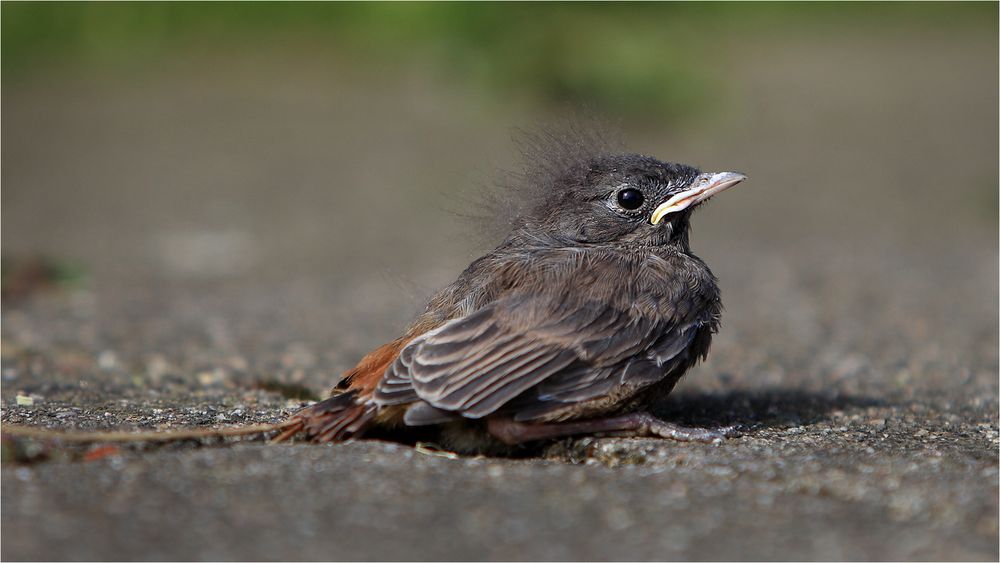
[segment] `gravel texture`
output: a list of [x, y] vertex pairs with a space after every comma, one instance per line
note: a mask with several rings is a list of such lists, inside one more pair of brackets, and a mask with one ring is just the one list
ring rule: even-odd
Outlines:
[[[752, 178], [695, 215], [693, 247], [720, 277], [726, 311], [709, 360], [690, 373], [657, 414], [694, 426], [740, 425], [740, 435], [715, 444], [588, 438], [553, 443], [517, 459], [455, 458], [433, 448], [371, 441], [326, 446], [265, 444], [260, 436], [107, 446], [5, 437], [2, 479], [2, 559], [268, 560], [273, 559], [998, 559], [998, 449], [997, 58], [994, 38], [971, 35], [933, 42], [889, 37], [830, 38], [734, 50], [730, 111], [715, 123], [666, 135], [637, 131], [637, 149], [709, 168], [743, 169]], [[3, 300], [2, 424], [77, 430], [205, 428], [277, 422], [327, 388], [366, 351], [395, 336], [434, 288], [448, 282], [485, 244], [438, 210], [504, 145], [511, 114], [487, 116], [458, 93], [410, 76], [398, 84], [343, 76], [308, 58], [296, 64], [177, 65], [127, 83], [68, 76], [4, 87], [4, 275], [35, 254], [80, 264], [87, 276], [54, 284], [31, 283]]]

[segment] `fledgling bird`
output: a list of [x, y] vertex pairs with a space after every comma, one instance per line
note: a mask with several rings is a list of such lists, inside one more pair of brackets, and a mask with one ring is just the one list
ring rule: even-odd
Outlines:
[[403, 335], [368, 354], [340, 382], [331, 397], [290, 416], [276, 442], [301, 433], [314, 442], [347, 440], [374, 430], [381, 434], [433, 427], [446, 447], [460, 451], [492, 451], [528, 442], [578, 435], [655, 436], [680, 440], [710, 441], [723, 436], [719, 431], [681, 426], [650, 416], [648, 406], [668, 394], [687, 369], [706, 356], [721, 313], [720, 293], [713, 273], [689, 248], [689, 222], [695, 207], [746, 178], [735, 172], [712, 173], [635, 154], [581, 154], [549, 159], [516, 196], [525, 204], [500, 246], [470, 264], [455, 282], [437, 294]]

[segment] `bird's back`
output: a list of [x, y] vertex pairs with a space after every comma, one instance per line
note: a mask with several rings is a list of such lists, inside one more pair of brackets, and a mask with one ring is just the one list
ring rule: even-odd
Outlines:
[[438, 423], [452, 415], [478, 419], [495, 413], [512, 415], [516, 420], [564, 420], [618, 411], [633, 405], [644, 390], [667, 393], [682, 373], [706, 353], [719, 313], [719, 296], [713, 275], [700, 260], [671, 248], [556, 248], [530, 249], [503, 247], [473, 263], [456, 282], [438, 294], [408, 333], [416, 333], [382, 377], [374, 398], [380, 406], [408, 405], [408, 424]]

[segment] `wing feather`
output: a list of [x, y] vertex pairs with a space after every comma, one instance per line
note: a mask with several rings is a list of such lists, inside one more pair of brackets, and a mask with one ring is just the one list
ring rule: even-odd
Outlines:
[[575, 303], [563, 296], [504, 297], [469, 315], [449, 322], [411, 342], [388, 369], [374, 399], [380, 404], [416, 403], [421, 406], [408, 419], [417, 424], [447, 419], [447, 413], [456, 413], [468, 418], [480, 418], [498, 411], [529, 414], [544, 412], [568, 403], [589, 400], [609, 393], [617, 386], [646, 385], [662, 378], [694, 336], [693, 324], [677, 328], [667, 319], [659, 321], [639, 314], [637, 308], [623, 309], [597, 302]]

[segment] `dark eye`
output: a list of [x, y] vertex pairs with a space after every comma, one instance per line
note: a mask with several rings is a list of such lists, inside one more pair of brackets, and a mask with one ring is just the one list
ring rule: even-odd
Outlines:
[[644, 202], [644, 197], [641, 191], [633, 188], [627, 188], [618, 192], [617, 199], [618, 205], [627, 210], [635, 210], [641, 207]]

